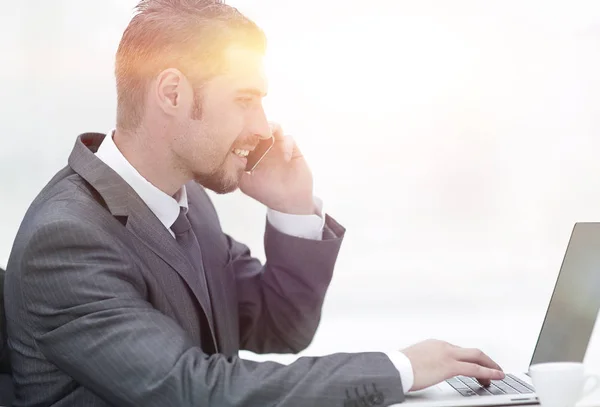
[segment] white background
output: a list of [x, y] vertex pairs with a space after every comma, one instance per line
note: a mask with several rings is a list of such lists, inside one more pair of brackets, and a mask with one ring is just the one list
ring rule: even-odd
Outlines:
[[[364, 2], [335, 0], [239, 0], [230, 2], [261, 25], [269, 39], [267, 65], [271, 88], [265, 103], [269, 116], [296, 138], [313, 167], [318, 195], [324, 198], [327, 212], [348, 228], [325, 305], [322, 324], [312, 345], [304, 354], [314, 355], [340, 351], [397, 349], [429, 337], [447, 339], [460, 345], [481, 347], [505, 366], [524, 367], [528, 364], [574, 221], [600, 221], [600, 2], [590, 1], [432, 1], [420, 0]], [[31, 200], [65, 161], [78, 134], [87, 131], [106, 132], [114, 126], [116, 104], [113, 65], [118, 41], [132, 14], [135, 0], [23, 0], [19, 2], [1, 0], [0, 48], [0, 266], [6, 264], [17, 228]], [[261, 259], [265, 209], [239, 193], [215, 197], [225, 230], [250, 246]], [[592, 341], [588, 362], [600, 368], [600, 339]], [[278, 360], [293, 359], [267, 355]]]

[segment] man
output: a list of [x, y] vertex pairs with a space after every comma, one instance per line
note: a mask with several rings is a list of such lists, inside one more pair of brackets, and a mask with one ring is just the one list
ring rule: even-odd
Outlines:
[[[8, 265], [5, 294], [9, 342], [17, 399], [14, 406], [271, 406], [318, 406], [389, 405], [402, 402], [407, 391], [421, 389], [458, 374], [475, 376], [483, 382], [504, 377], [499, 367], [479, 350], [464, 349], [439, 341], [425, 341], [401, 352], [341, 354], [302, 358], [287, 366], [272, 362], [259, 363], [238, 358], [240, 348], [260, 353], [296, 353], [308, 347], [318, 326], [322, 304], [345, 231], [333, 218], [322, 213], [320, 201], [313, 197], [312, 174], [294, 141], [277, 125], [268, 123], [260, 102], [268, 90], [261, 66], [266, 42], [260, 29], [236, 10], [216, 0], [143, 0], [122, 38], [116, 57], [118, 105], [116, 130], [105, 134], [87, 133], [77, 138], [67, 165], [44, 188], [28, 210], [15, 241]], [[204, 188], [225, 194], [237, 188], [268, 207], [265, 237], [266, 265], [253, 258], [247, 247], [222, 232], [215, 210]], [[252, 175], [244, 172], [248, 151], [273, 134], [277, 144]]]

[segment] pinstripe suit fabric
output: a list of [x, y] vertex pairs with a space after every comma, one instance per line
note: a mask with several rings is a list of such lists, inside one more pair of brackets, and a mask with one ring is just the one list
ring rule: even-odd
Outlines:
[[[188, 184], [189, 211], [188, 216], [201, 247], [203, 265], [192, 265], [170, 234], [132, 189], [114, 172], [93, 155], [103, 138], [103, 134], [87, 133], [78, 137], [67, 165], [42, 190], [29, 209], [18, 232], [7, 267], [5, 292], [8, 338], [17, 396], [14, 406], [144, 406], [234, 406], [263, 407], [385, 405], [404, 401], [399, 374], [385, 354], [376, 352], [304, 357], [287, 366], [274, 362], [257, 362], [240, 359], [237, 351], [244, 349], [259, 353], [296, 353], [308, 347], [318, 326], [323, 302], [346, 229], [328, 215], [322, 241], [307, 240], [282, 234], [267, 223], [264, 240], [267, 261], [264, 265], [252, 256], [248, 248], [223, 232], [215, 209], [203, 188], [193, 183]], [[204, 268], [208, 289], [197, 283], [198, 266]], [[201, 316], [209, 299], [213, 312], [210, 324]]]

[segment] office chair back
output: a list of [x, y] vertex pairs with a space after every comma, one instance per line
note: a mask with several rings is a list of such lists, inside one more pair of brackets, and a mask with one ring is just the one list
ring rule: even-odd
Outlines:
[[14, 392], [10, 366], [9, 354], [8, 349], [6, 327], [6, 319], [4, 309], [4, 282], [5, 270], [0, 267], [0, 407], [10, 406], [14, 398]]

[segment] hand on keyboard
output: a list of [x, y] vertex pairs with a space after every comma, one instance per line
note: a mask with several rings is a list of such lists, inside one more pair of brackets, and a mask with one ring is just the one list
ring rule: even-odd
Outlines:
[[414, 383], [411, 390], [420, 390], [432, 386], [452, 377], [461, 375], [476, 378], [484, 386], [489, 386], [491, 380], [499, 380], [504, 379], [505, 375], [497, 364], [480, 350], [462, 348], [439, 340], [428, 340], [412, 346], [402, 351], [411, 362], [414, 375]]

